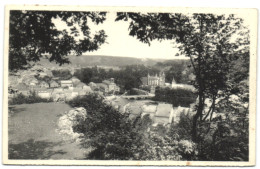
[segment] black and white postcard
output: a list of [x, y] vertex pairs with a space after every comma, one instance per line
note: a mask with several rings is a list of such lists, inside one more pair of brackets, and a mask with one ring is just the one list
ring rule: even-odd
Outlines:
[[215, 8], [123, 7], [45, 6], [11, 6], [6, 6], [5, 16], [4, 93], [3, 130], [3, 164], [42, 165], [104, 165], [209, 166], [250, 166], [255, 165], [256, 76], [257, 26], [257, 9], [221, 9]]

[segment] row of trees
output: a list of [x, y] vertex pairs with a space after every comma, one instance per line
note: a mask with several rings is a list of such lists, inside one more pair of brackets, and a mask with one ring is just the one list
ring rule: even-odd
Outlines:
[[184, 107], [188, 107], [191, 105], [189, 104], [195, 103], [197, 96], [195, 93], [189, 90], [185, 89], [177, 89], [165, 88], [161, 88], [157, 87], [155, 91], [155, 96], [153, 99], [153, 100], [158, 101], [166, 102], [171, 104], [175, 107], [181, 106]]
[[101, 83], [102, 81], [106, 79], [113, 78], [115, 79], [116, 84], [118, 84], [122, 90], [123, 91], [127, 90], [131, 90], [133, 88], [138, 88], [141, 84], [142, 86], [141, 78], [147, 76], [148, 72], [152, 74], [159, 73], [160, 70], [157, 69], [152, 67], [147, 67], [143, 65], [131, 65], [123, 67], [119, 70], [115, 70], [111, 69], [107, 71], [107, 70], [100, 68], [95, 67], [89, 68], [83, 68], [73, 74], [77, 77], [83, 82], [87, 84], [90, 82]]

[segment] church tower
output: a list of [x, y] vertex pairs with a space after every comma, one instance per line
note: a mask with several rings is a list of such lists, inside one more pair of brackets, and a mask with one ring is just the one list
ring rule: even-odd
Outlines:
[[159, 84], [160, 86], [164, 86], [165, 84], [165, 73], [163, 72], [161, 72], [159, 78], [160, 83]]

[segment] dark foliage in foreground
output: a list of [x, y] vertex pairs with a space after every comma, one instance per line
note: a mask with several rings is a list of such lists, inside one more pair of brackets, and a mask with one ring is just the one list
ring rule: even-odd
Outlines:
[[[167, 131], [164, 125], [152, 131], [147, 130], [151, 127], [151, 120], [148, 115], [143, 117], [139, 116], [131, 120], [128, 114], [122, 114], [106, 103], [100, 96], [95, 95], [92, 95], [79, 98], [77, 98], [67, 103], [74, 107], [83, 107], [87, 109], [87, 119], [81, 124], [75, 127], [73, 130], [84, 134], [85, 138], [84, 147], [91, 147], [92, 151], [88, 154], [86, 158], [89, 159], [110, 160], [114, 159], [119, 160], [179, 160], [185, 158], [180, 154], [186, 154], [191, 159], [189, 152], [185, 151], [189, 148], [184, 145], [183, 149], [178, 148], [181, 143], [173, 138], [172, 136], [162, 132], [164, 134], [158, 134], [157, 130]], [[184, 142], [184, 144], [189, 141]]]
[[[101, 45], [105, 43], [106, 36], [104, 30], [100, 30], [91, 37], [91, 31], [88, 25], [90, 20], [91, 21], [96, 24], [102, 23], [106, 18], [106, 12], [84, 12], [62, 11], [45, 11], [15, 10], [10, 11], [9, 52], [9, 70], [13, 71], [17, 71], [21, 69], [26, 69], [30, 67], [32, 63], [38, 62], [44, 55], [48, 54], [48, 59], [51, 63], [53, 61], [61, 65], [70, 62], [69, 58], [65, 56], [73, 53], [80, 55], [85, 52], [97, 50]], [[59, 19], [67, 26], [60, 31], [53, 22], [54, 19]], [[79, 40], [75, 38], [83, 34], [83, 39]]]
[[[236, 119], [225, 118], [220, 121], [221, 117], [217, 116], [212, 119], [212, 122], [206, 122], [201, 125], [199, 134], [200, 142], [196, 143], [191, 141], [192, 137], [191, 133], [192, 127], [192, 115], [181, 112], [180, 122], [167, 127], [160, 125], [156, 127], [151, 126], [152, 122], [149, 115], [141, 116], [131, 119], [128, 114], [122, 114], [109, 105], [103, 98], [97, 95], [90, 95], [76, 98], [68, 103], [73, 107], [83, 107], [87, 109], [87, 116], [86, 120], [74, 128], [74, 132], [84, 133], [84, 142], [81, 144], [86, 148], [91, 148], [91, 152], [87, 155], [86, 159], [107, 160], [172, 160], [227, 161], [248, 161], [248, 124], [247, 117]], [[237, 116], [238, 112], [232, 115]]]

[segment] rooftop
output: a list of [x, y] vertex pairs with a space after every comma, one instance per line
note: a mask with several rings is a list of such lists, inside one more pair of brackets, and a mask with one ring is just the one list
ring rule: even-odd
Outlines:
[[69, 83], [69, 84], [73, 82], [70, 80], [62, 80], [59, 82], [64, 84], [65, 83]]
[[168, 104], [162, 103], [157, 106], [156, 116], [159, 117], [169, 117], [170, 115], [170, 113], [172, 109], [173, 108], [171, 104]]

